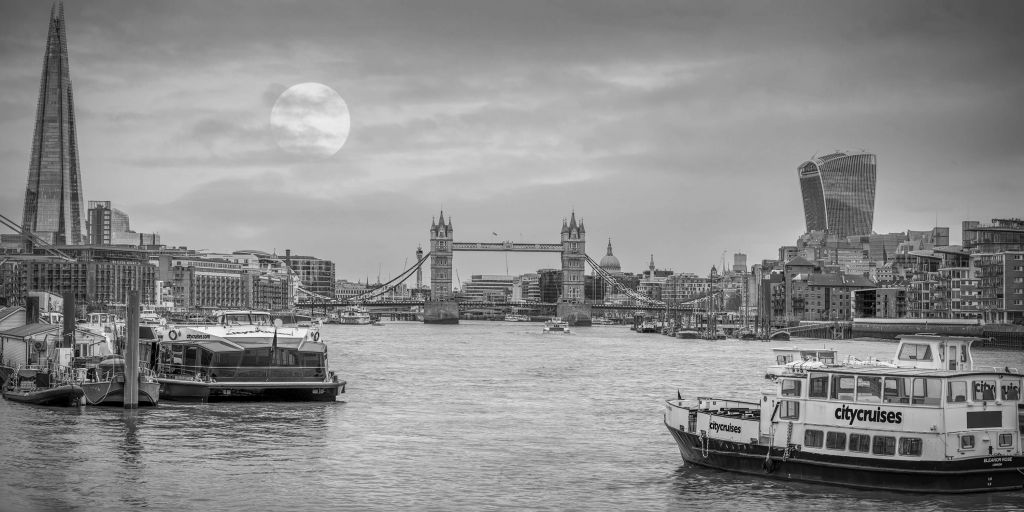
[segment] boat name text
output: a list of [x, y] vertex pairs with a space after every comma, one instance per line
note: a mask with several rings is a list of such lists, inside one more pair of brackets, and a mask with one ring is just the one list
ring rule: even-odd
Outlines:
[[209, 339], [212, 337], [208, 334], [188, 334], [187, 336], [186, 334], [186, 339]]
[[719, 432], [723, 431], [731, 433], [741, 433], [741, 427], [737, 425], [725, 424], [718, 423], [712, 420], [709, 425], [709, 429], [714, 431]]
[[902, 423], [902, 412], [884, 411], [879, 407], [875, 409], [856, 409], [844, 404], [844, 406], [835, 409], [835, 419], [848, 420], [850, 425], [853, 425], [855, 421], [882, 423], [891, 423], [898, 424]]
[[1011, 457], [996, 457], [992, 458], [984, 458], [983, 463], [1007, 462], [1012, 462], [1013, 458]]

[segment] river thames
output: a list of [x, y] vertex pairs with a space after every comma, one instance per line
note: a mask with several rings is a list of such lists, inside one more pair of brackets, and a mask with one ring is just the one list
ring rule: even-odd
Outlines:
[[[896, 343], [876, 341], [713, 342], [675, 339], [656, 334], [637, 334], [622, 326], [579, 328], [570, 335], [543, 334], [539, 323], [465, 322], [453, 327], [394, 321], [380, 326], [323, 326], [332, 368], [348, 381], [347, 391], [337, 403], [162, 404], [130, 414], [116, 407], [46, 408], [0, 401], [0, 511], [119, 510], [183, 511], [324, 510], [661, 510], [758, 511], [1021, 510], [1024, 492], [949, 496], [892, 494], [769, 480], [685, 465], [661, 418], [665, 400], [677, 396], [711, 395], [751, 400], [762, 388], [771, 348], [791, 345], [835, 347], [844, 356], [891, 358]], [[976, 348], [975, 365], [1024, 367], [1024, 352]]]

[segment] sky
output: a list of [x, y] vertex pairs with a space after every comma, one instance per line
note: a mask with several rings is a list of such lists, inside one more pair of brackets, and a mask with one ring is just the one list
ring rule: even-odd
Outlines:
[[[418, 244], [429, 250], [429, 226], [441, 211], [453, 220], [456, 241], [557, 242], [563, 219], [574, 213], [586, 223], [588, 254], [599, 261], [610, 239], [625, 272], [641, 272], [653, 256], [657, 267], [703, 275], [741, 251], [751, 263], [774, 257], [806, 230], [796, 170], [801, 162], [837, 149], [874, 152], [878, 162], [874, 230], [882, 233], [950, 226], [952, 243], [959, 243], [961, 221], [1024, 216], [1024, 68], [1022, 64], [1024, 3], [1016, 1], [778, 1], [384, 1], [68, 1], [65, 12], [85, 200], [107, 200], [129, 215], [133, 231], [160, 234], [163, 244], [225, 252], [250, 248], [334, 260], [338, 278], [384, 280], [413, 264]], [[0, 213], [20, 222], [50, 7], [45, 1], [3, 1], [0, 10]], [[342, 97], [351, 120], [343, 146], [334, 154], [287, 151], [270, 123], [272, 110], [282, 92], [299, 83], [323, 83]], [[463, 281], [473, 274], [516, 274], [561, 266], [556, 254], [456, 253], [453, 266]]]

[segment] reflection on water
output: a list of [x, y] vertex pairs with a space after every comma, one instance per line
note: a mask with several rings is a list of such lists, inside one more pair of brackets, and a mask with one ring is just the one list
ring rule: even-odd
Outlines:
[[[186, 404], [164, 401], [157, 407], [128, 411], [118, 408], [44, 408], [0, 401], [0, 461], [0, 494], [10, 510], [396, 510], [467, 510], [496, 509], [565, 510], [882, 510], [1017, 510], [1024, 496], [1021, 492], [960, 496], [907, 496], [783, 482], [684, 465], [662, 422], [662, 403], [676, 396], [719, 395], [746, 399], [760, 391], [772, 348], [796, 343], [682, 341], [654, 334], [641, 335], [617, 326], [579, 328], [570, 336], [543, 336], [540, 324], [470, 322], [451, 327], [392, 322], [382, 327], [324, 326], [333, 368], [349, 383], [343, 402]], [[895, 345], [889, 342], [827, 342], [845, 355], [889, 358]], [[982, 349], [975, 354], [978, 364], [1024, 368], [1024, 354]]]

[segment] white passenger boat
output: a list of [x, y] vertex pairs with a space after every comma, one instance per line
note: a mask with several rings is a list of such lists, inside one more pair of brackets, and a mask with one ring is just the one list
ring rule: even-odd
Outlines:
[[770, 375], [774, 390], [753, 401], [707, 398], [669, 400], [663, 421], [676, 442], [685, 462], [708, 467], [775, 478], [879, 490], [945, 493], [961, 493], [1021, 489], [1024, 485], [1024, 458], [1021, 447], [1024, 428], [1024, 405], [1021, 401], [1022, 374], [1015, 368], [974, 368], [971, 350], [972, 338], [915, 335], [902, 337], [893, 362], [852, 362], [840, 364], [817, 361], [790, 361], [778, 375]]
[[542, 331], [546, 333], [555, 333], [570, 334], [570, 329], [567, 322], [557, 317], [547, 320]]
[[369, 325], [373, 322], [368, 311], [362, 308], [356, 307], [350, 307], [344, 309], [338, 314], [337, 323], [345, 325]]
[[251, 311], [224, 311], [214, 314], [212, 324], [174, 325], [169, 327], [159, 347], [155, 368], [160, 386], [160, 397], [165, 399], [209, 401], [224, 400], [271, 400], [334, 401], [339, 393], [344, 393], [345, 382], [329, 369], [326, 344], [320, 341], [319, 325], [282, 327], [280, 321], [272, 321], [270, 313]]
[[504, 318], [505, 321], [514, 322], [529, 322], [530, 320], [529, 315], [519, 314], [507, 314]]

